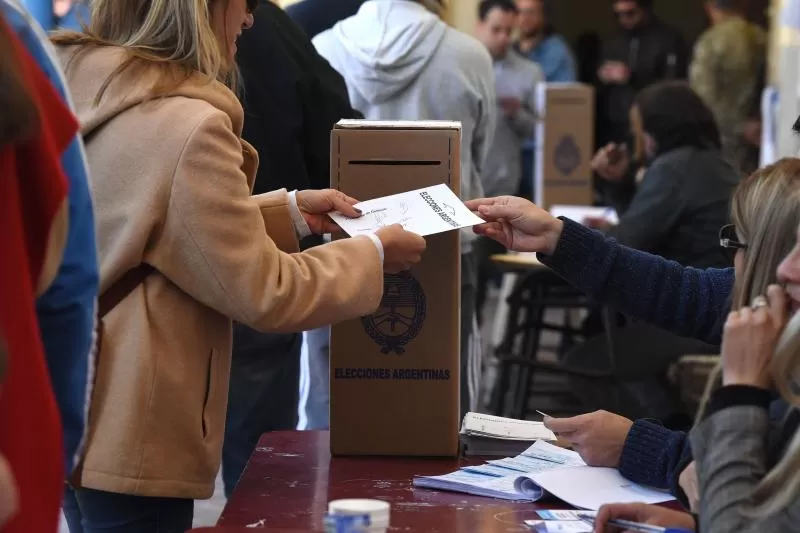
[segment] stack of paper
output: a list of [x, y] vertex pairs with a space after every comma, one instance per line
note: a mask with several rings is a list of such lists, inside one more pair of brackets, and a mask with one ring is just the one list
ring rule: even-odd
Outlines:
[[532, 446], [516, 457], [489, 461], [487, 464], [467, 467], [455, 472], [440, 476], [416, 477], [413, 486], [466, 493], [475, 495], [515, 501], [537, 501], [548, 493], [577, 508], [596, 510], [604, 504], [633, 502], [660, 503], [675, 499], [667, 493], [637, 485], [623, 478], [616, 469], [591, 467], [587, 466], [576, 452], [566, 450], [543, 441], [537, 441]]
[[461, 430], [461, 440], [466, 455], [497, 456], [505, 457], [519, 454], [526, 450], [537, 440], [556, 441], [556, 436], [540, 422], [511, 419], [476, 413], [468, 413], [464, 418]]

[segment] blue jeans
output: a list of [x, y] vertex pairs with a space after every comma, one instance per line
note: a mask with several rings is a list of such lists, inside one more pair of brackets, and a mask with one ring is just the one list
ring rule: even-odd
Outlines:
[[264, 334], [237, 323], [234, 326], [233, 352], [224, 443], [222, 457], [222, 474], [226, 497], [230, 497], [252, 454], [262, 434], [273, 431], [293, 430], [297, 427], [302, 334]]
[[134, 496], [83, 488], [75, 490], [68, 487], [65, 491], [64, 512], [71, 533], [184, 533], [192, 527], [194, 503], [191, 499], [183, 499]]

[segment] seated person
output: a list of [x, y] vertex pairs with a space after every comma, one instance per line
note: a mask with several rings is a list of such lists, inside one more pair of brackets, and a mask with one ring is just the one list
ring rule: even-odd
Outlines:
[[[765, 296], [756, 296], [750, 305], [731, 313], [726, 322], [722, 345], [722, 387], [712, 394], [703, 419], [691, 432], [690, 439], [696, 458], [700, 497], [698, 516], [641, 504], [619, 504], [602, 507], [597, 518], [596, 531], [606, 531], [609, 519], [626, 519], [658, 526], [682, 528], [706, 533], [729, 532], [777, 532], [788, 533], [800, 531], [800, 439], [798, 433], [800, 399], [798, 377], [800, 373], [800, 315], [795, 315], [784, 329], [789, 314], [798, 308], [796, 298], [800, 284], [800, 234], [799, 242], [777, 269], [777, 277], [790, 296], [778, 285], [769, 285]], [[791, 407], [790, 414], [776, 423], [770, 423], [767, 409], [774, 391]], [[752, 289], [770, 281], [763, 277]]]
[[[800, 160], [784, 160], [780, 164], [758, 171], [740, 184], [733, 197], [731, 217], [736, 232], [724, 231], [720, 244], [735, 254], [733, 259], [736, 283], [731, 294], [734, 307], [741, 307], [751, 300], [754, 288], [770, 277], [795, 244], [795, 234], [800, 223]], [[678, 496], [679, 476], [691, 461], [691, 453], [686, 433], [669, 430], [652, 421], [642, 419], [635, 422], [611, 413], [600, 411], [567, 419], [545, 419], [546, 425], [561, 437], [571, 441], [587, 463], [596, 466], [616, 467], [627, 478], [638, 483], [659, 488], [669, 488]], [[784, 414], [786, 405], [775, 405], [776, 416]], [[758, 243], [752, 250], [741, 243]], [[693, 500], [693, 491], [687, 491], [688, 500]]]
[[[699, 270], [619, 245], [616, 241], [568, 219], [558, 219], [527, 200], [513, 197], [501, 197], [468, 201], [466, 205], [488, 222], [475, 228], [476, 233], [494, 238], [513, 251], [538, 252], [538, 258], [571, 284], [599, 302], [677, 334], [713, 344], [720, 344], [723, 321], [731, 307], [730, 299], [734, 284], [734, 268]], [[800, 160], [785, 159], [760, 171], [762, 175], [800, 175]], [[764, 240], [753, 239], [754, 247], [762, 248]], [[753, 274], [743, 273], [744, 279], [752, 279]], [[792, 224], [796, 228], [799, 222], [796, 217]], [[759, 251], [748, 249], [755, 257]], [[770, 242], [775, 238], [774, 230], [770, 235]], [[780, 219], [791, 217], [782, 213]], [[730, 246], [742, 245], [729, 241]]]
[[[662, 82], [647, 88], [639, 93], [630, 112], [631, 129], [635, 140], [635, 161], [647, 168], [627, 209], [621, 210], [619, 223], [613, 226], [603, 219], [588, 219], [585, 223], [614, 237], [622, 244], [653, 253], [689, 266], [701, 268], [730, 266], [717, 247], [716, 231], [728, 221], [727, 213], [729, 198], [740, 179], [737, 172], [723, 157], [720, 150], [720, 134], [712, 112], [689, 86], [680, 82]], [[600, 150], [592, 164], [599, 174], [609, 179], [620, 178], [632, 166], [627, 150], [611, 145]]]

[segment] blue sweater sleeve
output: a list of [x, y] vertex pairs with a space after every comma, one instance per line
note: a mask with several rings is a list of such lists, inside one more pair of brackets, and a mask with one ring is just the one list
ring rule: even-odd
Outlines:
[[625, 440], [619, 466], [619, 470], [622, 475], [633, 482], [652, 487], [674, 491], [677, 478], [687, 463], [687, 458], [691, 458], [691, 450], [687, 434], [683, 432], [670, 430], [654, 422], [642, 419], [635, 421]]
[[601, 303], [633, 317], [638, 318], [681, 336], [693, 338], [712, 344], [720, 344], [723, 320], [730, 306], [729, 301], [734, 281], [734, 269], [711, 269], [703, 270], [687, 267], [660, 257], [622, 246], [615, 240], [568, 219], [564, 219], [564, 229], [553, 256], [539, 255], [540, 260], [573, 285]]

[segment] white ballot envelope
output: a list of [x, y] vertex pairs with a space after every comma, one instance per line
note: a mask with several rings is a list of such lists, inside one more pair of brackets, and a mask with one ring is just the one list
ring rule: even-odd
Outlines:
[[349, 235], [355, 236], [373, 233], [383, 227], [395, 224], [401, 224], [405, 230], [424, 236], [450, 231], [482, 224], [484, 221], [469, 210], [446, 184], [438, 185], [362, 202], [354, 205], [364, 213], [360, 218], [352, 219], [335, 212], [328, 215]]

